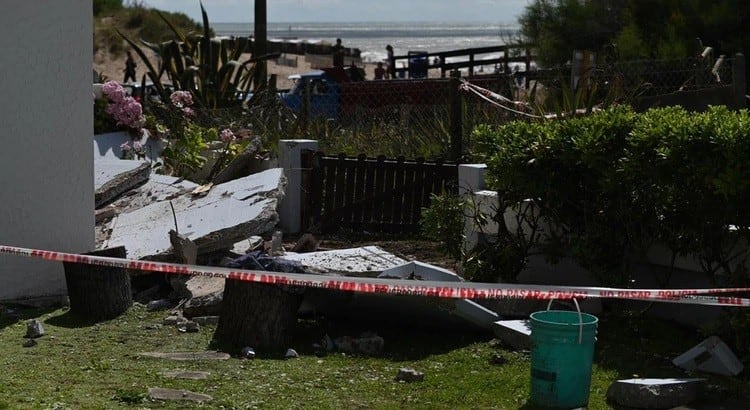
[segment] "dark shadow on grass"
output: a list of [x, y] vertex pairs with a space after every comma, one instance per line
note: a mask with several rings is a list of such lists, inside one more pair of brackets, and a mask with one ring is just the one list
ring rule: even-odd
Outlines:
[[13, 325], [19, 322], [23, 322], [32, 319], [36, 319], [56, 310], [58, 308], [39, 308], [20, 305], [5, 304], [3, 307], [3, 311], [0, 315], [0, 330]]
[[85, 318], [76, 314], [69, 310], [66, 311], [66, 312], [60, 315], [48, 318], [44, 323], [59, 327], [75, 329], [78, 328], [90, 327], [98, 323], [102, 323], [104, 321], [99, 321], [88, 318]]

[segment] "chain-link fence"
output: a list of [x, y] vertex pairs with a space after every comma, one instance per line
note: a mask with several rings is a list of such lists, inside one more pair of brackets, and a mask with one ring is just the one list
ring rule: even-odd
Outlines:
[[[241, 107], [212, 110], [195, 110], [193, 121], [205, 127], [241, 129], [261, 138], [265, 147], [273, 147], [279, 139], [314, 139], [320, 141], [321, 150], [330, 154], [404, 156], [408, 158], [445, 159], [454, 160], [471, 151], [470, 132], [480, 124], [500, 124], [541, 114], [618, 102], [631, 103], [658, 96], [680, 96], [682, 92], [697, 94], [702, 99], [700, 92], [732, 88], [737, 72], [742, 73], [744, 82], [744, 69], [736, 70], [734, 58], [704, 59], [694, 58], [678, 60], [649, 60], [622, 62], [583, 68], [577, 71], [568, 66], [550, 69], [479, 76], [463, 79], [451, 78], [346, 82], [337, 82], [329, 78], [310, 79], [303, 85], [280, 94], [271, 88], [254, 96]], [[466, 92], [464, 81], [481, 93]], [[162, 116], [174, 115], [164, 110]]]

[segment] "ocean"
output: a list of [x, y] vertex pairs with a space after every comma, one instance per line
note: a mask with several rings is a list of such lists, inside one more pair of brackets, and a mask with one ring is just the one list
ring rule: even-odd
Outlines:
[[[391, 44], [396, 55], [405, 55], [410, 51], [436, 52], [460, 49], [502, 45], [518, 33], [518, 26], [497, 23], [477, 22], [383, 22], [337, 23], [301, 22], [299, 23], [268, 23], [267, 34], [269, 39], [291, 39], [335, 43], [335, 38], [341, 38], [344, 47], [360, 49], [363, 62], [383, 61], [386, 57], [385, 46]], [[211, 25], [218, 36], [245, 36], [252, 35], [254, 28], [253, 23], [212, 23]]]

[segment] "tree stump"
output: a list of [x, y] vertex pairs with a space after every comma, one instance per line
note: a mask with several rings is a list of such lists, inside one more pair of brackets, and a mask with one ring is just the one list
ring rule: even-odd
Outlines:
[[[132, 304], [132, 295], [130, 277], [126, 270], [122, 268], [67, 262], [63, 262], [71, 312], [83, 318], [98, 321], [113, 319], [126, 311]], [[86, 255], [126, 258], [126, 251], [123, 246], [86, 253]]]
[[293, 287], [248, 282], [227, 279], [225, 286], [222, 311], [213, 339], [222, 346], [226, 346], [238, 350], [247, 346], [254, 348], [260, 355], [282, 355], [290, 345], [297, 322], [297, 313], [303, 297], [302, 292], [297, 290]]

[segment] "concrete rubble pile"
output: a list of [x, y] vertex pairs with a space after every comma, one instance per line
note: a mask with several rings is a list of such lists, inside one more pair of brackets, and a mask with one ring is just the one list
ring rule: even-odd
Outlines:
[[[296, 265], [298, 272], [327, 275], [458, 281], [463, 280], [452, 272], [423, 263], [407, 261], [374, 246], [328, 251], [308, 252], [318, 246], [299, 246], [301, 253], [279, 249], [279, 203], [283, 199], [287, 180], [282, 168], [273, 168], [221, 183], [201, 185], [185, 179], [156, 174], [148, 161], [121, 160], [112, 156], [118, 141], [108, 141], [98, 146], [95, 164], [97, 199], [97, 249], [125, 246], [128, 258], [216, 266], [230, 266], [231, 261], [259, 250], [267, 258], [275, 259], [274, 271], [282, 264]], [[308, 289], [299, 314], [311, 313], [335, 315], [344, 312], [355, 318], [382, 317], [405, 311], [413, 313], [416, 321], [426, 318], [452, 326], [467, 326], [474, 329], [489, 330], [498, 317], [495, 313], [469, 300], [448, 300], [440, 306], [426, 303], [423, 298], [352, 294], [318, 289]], [[179, 314], [187, 318], [216, 318], [220, 313], [225, 280], [221, 278], [175, 276], [169, 279], [166, 291], [164, 284], [147, 280], [147, 274], [132, 271], [134, 299], [154, 310], [172, 309], [179, 304]], [[180, 319], [173, 324], [188, 332], [196, 326]], [[298, 242], [311, 240], [303, 235]], [[348, 305], [353, 309], [340, 309]], [[271, 241], [263, 240], [273, 236]]]

